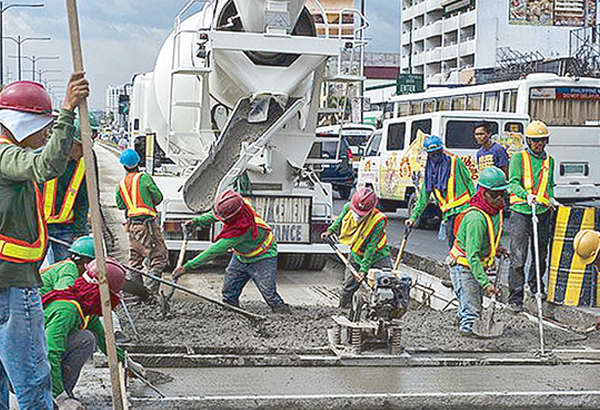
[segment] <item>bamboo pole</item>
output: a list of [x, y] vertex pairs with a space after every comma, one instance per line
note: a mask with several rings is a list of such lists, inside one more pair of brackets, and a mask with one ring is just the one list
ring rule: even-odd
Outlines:
[[[92, 137], [88, 109], [87, 99], [83, 99], [79, 105], [79, 116], [84, 158], [86, 169], [86, 181], [91, 214], [91, 223], [97, 263], [104, 328], [105, 328], [106, 345], [111, 381], [113, 410], [124, 410], [128, 408], [119, 370], [111, 311], [110, 292], [107, 280], [102, 228], [95, 165], [92, 147]], [[76, 0], [66, 0], [74, 72], [80, 72], [84, 70]]]

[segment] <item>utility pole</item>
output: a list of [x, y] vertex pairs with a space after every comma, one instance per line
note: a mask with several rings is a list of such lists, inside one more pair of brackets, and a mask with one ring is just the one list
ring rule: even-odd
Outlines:
[[18, 57], [17, 55], [18, 61], [18, 80], [21, 80], [21, 45], [27, 41], [35, 40], [40, 41], [48, 41], [52, 39], [49, 37], [28, 37], [22, 38], [19, 34], [16, 39], [9, 36], [0, 38], [0, 43], [2, 43], [2, 39], [9, 39], [13, 41], [17, 44], [18, 48]]
[[[56, 60], [60, 58], [57, 56], [42, 56], [36, 57], [35, 55], [31, 57], [23, 55], [20, 57], [29, 60], [32, 64], [32, 81], [35, 81], [36, 67], [36, 62], [40, 60]], [[9, 56], [9, 58], [20, 58], [17, 56]], [[41, 76], [40, 78], [40, 83], [41, 81]]]

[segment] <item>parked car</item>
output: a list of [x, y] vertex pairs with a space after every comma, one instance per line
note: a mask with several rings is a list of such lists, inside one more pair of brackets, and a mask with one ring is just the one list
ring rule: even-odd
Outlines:
[[355, 173], [353, 169], [351, 149], [347, 139], [342, 136], [323, 136], [317, 135], [305, 164], [313, 170], [318, 175], [320, 180], [325, 183], [330, 183], [335, 191], [337, 191], [342, 199], [348, 199], [355, 184]]
[[338, 137], [340, 136], [345, 138], [352, 154], [350, 158], [354, 172], [357, 173], [360, 160], [361, 159], [363, 150], [367, 142], [375, 130], [374, 125], [355, 123], [346, 123], [342, 125], [323, 126], [316, 129], [316, 135], [320, 137]]

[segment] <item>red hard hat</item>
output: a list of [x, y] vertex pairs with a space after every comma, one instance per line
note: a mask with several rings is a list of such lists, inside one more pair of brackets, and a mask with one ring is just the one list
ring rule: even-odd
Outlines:
[[227, 221], [240, 212], [243, 207], [244, 202], [242, 197], [239, 193], [229, 190], [223, 192], [217, 196], [213, 209], [213, 215], [218, 219], [223, 222]]
[[9, 109], [37, 114], [52, 115], [52, 104], [49, 96], [42, 84], [30, 81], [16, 81], [6, 86], [0, 93], [0, 109]]
[[[125, 280], [125, 271], [122, 265], [115, 259], [111, 257], [106, 257], [105, 264], [106, 262], [106, 274], [109, 286], [112, 293], [117, 294], [122, 291]], [[91, 279], [93, 284], [94, 280], [97, 284], [98, 275], [97, 262], [96, 258], [86, 265], [86, 274], [84, 274], [84, 278], [89, 281], [86, 275]]]
[[364, 188], [360, 189], [354, 193], [351, 199], [350, 203], [350, 207], [357, 215], [363, 216], [369, 213], [376, 205], [378, 201], [374, 191], [370, 188]]

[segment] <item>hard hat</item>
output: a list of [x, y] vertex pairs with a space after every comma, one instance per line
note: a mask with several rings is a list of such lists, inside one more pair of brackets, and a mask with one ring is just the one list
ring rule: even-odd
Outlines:
[[525, 134], [527, 138], [537, 139], [538, 138], [549, 138], [549, 132], [547, 127], [545, 123], [541, 121], [536, 120], [531, 122], [526, 128]]
[[365, 187], [358, 190], [354, 193], [352, 197], [350, 203], [350, 209], [360, 216], [363, 216], [369, 213], [376, 205], [378, 201], [377, 197], [374, 191], [370, 188]]
[[[76, 116], [75, 121], [74, 119], [75, 133], [74, 137], [77, 141], [81, 142], [81, 130], [80, 125], [79, 116]], [[100, 126], [94, 114], [90, 112], [89, 114], [91, 130], [93, 131], [100, 130]]]
[[93, 259], [95, 257], [94, 240], [92, 236], [83, 236], [74, 241], [68, 251], [77, 255], [88, 257]]
[[443, 149], [443, 142], [438, 136], [432, 135], [428, 137], [427, 137], [424, 142], [424, 148], [427, 153], [438, 151]]
[[215, 201], [213, 208], [213, 215], [218, 219], [223, 222], [227, 221], [240, 212], [243, 207], [244, 202], [242, 196], [238, 193], [231, 190], [222, 192], [218, 195]]
[[504, 172], [500, 169], [494, 166], [491, 166], [482, 170], [477, 181], [479, 185], [487, 189], [495, 191], [505, 190], [508, 189], [509, 185]]
[[[106, 257], [105, 261], [106, 269], [106, 275], [109, 286], [112, 293], [117, 294], [122, 291], [125, 280], [125, 270], [121, 264], [115, 259], [111, 257]], [[85, 280], [91, 283], [98, 283], [98, 275], [97, 260], [95, 259], [86, 265], [86, 271], [83, 276]]]
[[140, 157], [136, 151], [132, 149], [125, 149], [121, 154], [120, 159], [120, 163], [127, 168], [133, 168], [138, 165], [140, 161]]
[[589, 229], [578, 231], [574, 239], [573, 246], [577, 257], [585, 264], [590, 264], [595, 260], [600, 249], [600, 232]]
[[0, 109], [8, 109], [42, 115], [52, 116], [52, 105], [50, 97], [42, 85], [36, 82], [28, 81], [16, 81], [6, 86], [0, 93]]

